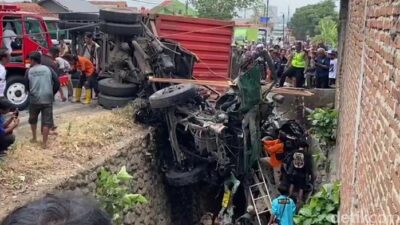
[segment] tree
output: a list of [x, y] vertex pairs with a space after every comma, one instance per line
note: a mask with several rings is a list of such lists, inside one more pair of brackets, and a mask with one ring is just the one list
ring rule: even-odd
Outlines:
[[338, 20], [338, 14], [335, 10], [336, 6], [334, 0], [325, 0], [319, 3], [309, 5], [296, 9], [294, 14], [289, 25], [293, 30], [293, 32], [297, 39], [305, 40], [308, 35], [312, 37], [316, 35], [316, 27], [318, 26], [319, 22], [322, 18], [329, 17], [334, 18], [334, 20]]
[[334, 48], [337, 48], [338, 40], [338, 33], [337, 22], [332, 19], [333, 18], [327, 17], [319, 21], [319, 23], [316, 29], [316, 30], [318, 34], [314, 37], [313, 38], [313, 42], [320, 43], [324, 43], [329, 45]]
[[236, 10], [256, 6], [260, 4], [261, 0], [191, 0], [192, 5], [196, 8], [199, 17], [209, 18], [216, 19], [231, 19], [237, 15]]

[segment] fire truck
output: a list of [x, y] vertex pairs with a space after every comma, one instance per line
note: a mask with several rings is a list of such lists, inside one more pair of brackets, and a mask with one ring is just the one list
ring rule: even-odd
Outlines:
[[8, 37], [4, 36], [5, 30], [10, 29], [17, 35], [12, 37], [11, 36], [12, 44], [11, 59], [9, 64], [6, 65], [7, 75], [6, 79], [7, 83], [5, 94], [6, 97], [16, 108], [23, 109], [27, 107], [29, 102], [29, 96], [26, 79], [24, 78], [25, 72], [30, 65], [29, 58], [29, 54], [34, 51], [39, 51], [46, 54], [51, 46], [52, 48], [52, 41], [45, 22], [42, 16], [33, 13], [21, 11], [19, 6], [4, 4], [0, 6], [0, 19], [1, 17], [0, 30], [1, 34], [0, 43], [0, 47], [6, 47], [4, 42]]

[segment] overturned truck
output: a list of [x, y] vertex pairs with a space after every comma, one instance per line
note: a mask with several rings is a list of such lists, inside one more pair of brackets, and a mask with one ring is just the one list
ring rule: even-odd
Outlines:
[[[213, 89], [205, 85], [195, 85], [182, 82], [182, 79], [193, 80], [193, 70], [197, 57], [177, 43], [157, 37], [154, 23], [150, 17], [124, 10], [100, 10], [99, 30], [102, 34], [103, 60], [104, 64], [102, 77], [107, 77], [99, 81], [99, 104], [107, 108], [120, 107], [135, 99], [136, 108], [134, 113], [137, 120], [146, 123], [155, 121], [167, 128], [168, 146], [163, 146], [158, 155], [159, 164], [169, 185], [184, 190], [190, 190], [191, 186], [202, 183], [216, 187], [224, 193], [219, 200], [214, 200], [214, 196], [209, 197], [221, 205], [216, 219], [222, 224], [232, 224], [245, 211], [235, 210], [235, 204], [247, 206], [251, 201], [249, 187], [254, 184], [253, 175], [262, 151], [261, 141], [262, 137], [261, 124], [272, 116], [276, 101], [281, 100], [277, 95], [269, 101], [262, 97], [260, 62], [248, 63], [226, 93], [216, 99], [211, 99], [210, 95], [203, 93]], [[272, 68], [273, 64], [267, 51], [260, 55], [261, 62], [266, 63]], [[176, 222], [176, 224], [188, 225], [198, 223], [190, 216]], [[149, 77], [171, 79], [169, 83], [159, 83], [150, 81]], [[244, 198], [234, 200], [238, 190], [242, 191]], [[274, 85], [273, 83], [263, 96], [269, 92]], [[276, 83], [276, 72], [272, 72]], [[176, 82], [177, 77], [181, 82]]]

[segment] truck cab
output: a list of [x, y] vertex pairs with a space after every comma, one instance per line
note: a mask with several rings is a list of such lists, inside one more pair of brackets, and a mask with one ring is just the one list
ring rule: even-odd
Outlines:
[[35, 51], [39, 51], [46, 54], [52, 45], [51, 37], [49, 33], [45, 22], [41, 16], [33, 13], [20, 11], [20, 8], [14, 5], [2, 4], [0, 7], [0, 20], [2, 21], [0, 24], [0, 46], [3, 48], [8, 48], [11, 55], [11, 59], [9, 64], [5, 65], [7, 71], [5, 96], [16, 108], [23, 109], [27, 107], [29, 102], [29, 97], [26, 78], [24, 78], [25, 72], [30, 66], [29, 58], [29, 54]]

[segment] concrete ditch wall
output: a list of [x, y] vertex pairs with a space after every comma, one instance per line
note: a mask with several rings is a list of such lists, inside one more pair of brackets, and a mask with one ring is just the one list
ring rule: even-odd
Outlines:
[[[90, 195], [95, 195], [97, 175], [103, 166], [113, 172], [118, 172], [122, 166], [126, 166], [127, 170], [134, 178], [134, 182], [132, 186], [132, 192], [143, 194], [149, 200], [149, 204], [138, 205], [132, 210], [127, 213], [125, 217], [124, 224], [129, 225], [168, 225], [173, 224], [171, 221], [169, 200], [163, 183], [162, 174], [158, 172], [156, 161], [153, 157], [156, 146], [155, 140], [153, 138], [153, 129], [149, 130], [138, 135], [134, 135], [132, 140], [124, 140], [123, 144], [119, 144], [118, 150], [113, 154], [106, 158], [97, 160], [91, 168], [86, 168], [77, 174], [73, 174], [62, 182], [49, 189], [47, 193], [53, 193], [68, 190], [80, 191], [85, 194]], [[46, 193], [31, 193], [34, 197], [26, 199], [32, 199], [39, 198]]]

